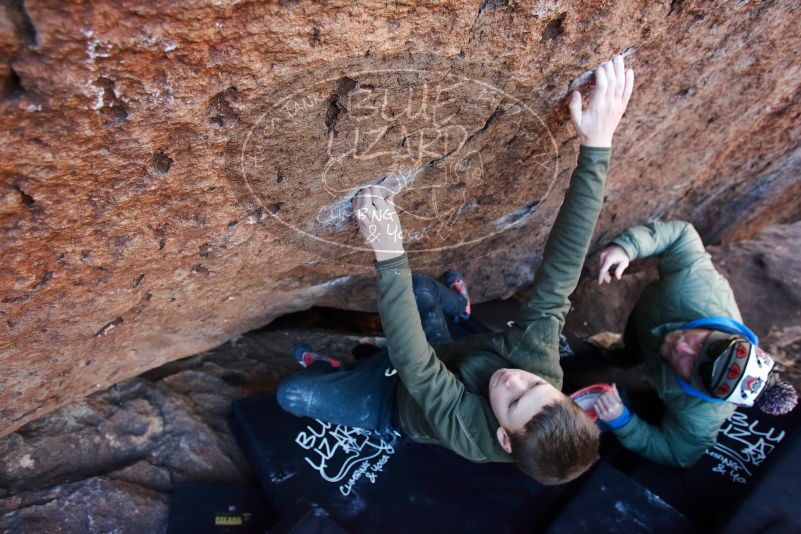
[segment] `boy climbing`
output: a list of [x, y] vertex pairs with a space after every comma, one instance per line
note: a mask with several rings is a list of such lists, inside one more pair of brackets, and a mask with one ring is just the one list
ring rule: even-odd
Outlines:
[[398, 233], [399, 221], [391, 197], [382, 187], [363, 188], [354, 198], [353, 206], [361, 233], [375, 252], [379, 294], [378, 307], [388, 347], [352, 370], [335, 370], [322, 356], [301, 347], [297, 358], [311, 364], [306, 370], [281, 382], [277, 396], [282, 408], [298, 416], [310, 416], [336, 423], [390, 432], [399, 430], [414, 441], [439, 444], [473, 461], [514, 461], [524, 473], [545, 484], [557, 484], [572, 480], [588, 469], [598, 458], [599, 430], [589, 417], [561, 391], [562, 373], [559, 363], [559, 336], [570, 306], [569, 296], [576, 287], [602, 203], [613, 134], [626, 108], [633, 89], [633, 71], [625, 68], [623, 58], [619, 55], [595, 70], [595, 88], [585, 111], [578, 91], [570, 95], [570, 118], [581, 142], [577, 167], [545, 247], [543, 259], [535, 277], [530, 298], [507, 331], [496, 334], [478, 335], [452, 341], [445, 325], [443, 313], [455, 316], [469, 312], [465, 281], [456, 273], [449, 274], [449, 289], [429, 277], [413, 276]]
[[762, 410], [773, 415], [787, 413], [797, 405], [797, 395], [792, 386], [777, 380], [772, 359], [759, 348], [757, 336], [744, 326], [731, 288], [726, 280], [715, 268], [692, 224], [674, 220], [630, 228], [617, 237], [600, 255], [601, 270], [598, 283], [611, 282], [610, 268], [620, 278], [632, 260], [658, 255], [659, 279], [647, 286], [640, 297], [627, 327], [627, 352], [643, 357], [646, 376], [664, 403], [666, 410], [660, 426], [650, 425], [628, 410], [616, 389], [598, 399], [595, 408], [600, 418], [608, 424], [625, 447], [651, 460], [673, 466], [689, 466], [695, 463], [716, 440], [720, 427], [738, 406], [751, 406], [756, 402]]

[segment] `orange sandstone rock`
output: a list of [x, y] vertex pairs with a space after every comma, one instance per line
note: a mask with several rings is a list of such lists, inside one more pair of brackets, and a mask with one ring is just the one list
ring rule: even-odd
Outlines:
[[375, 304], [372, 264], [347, 210], [355, 187], [377, 183], [396, 188], [413, 267], [434, 274], [452, 265], [466, 274], [475, 300], [506, 296], [529, 282], [575, 161], [577, 141], [567, 123], [567, 88], [590, 89], [589, 73], [596, 64], [623, 50], [637, 74], [635, 94], [615, 140], [606, 205], [598, 227], [596, 247], [624, 227], [656, 217], [683, 217], [695, 223], [709, 243], [748, 237], [767, 224], [798, 219], [801, 185], [798, 113], [801, 96], [801, 32], [797, 2], [701, 2], [455, 1], [403, 4], [336, 2], [45, 2], [32, 0], [2, 4], [0, 19], [0, 435], [60, 405], [174, 359], [199, 352], [284, 313], [317, 304], [370, 310]]

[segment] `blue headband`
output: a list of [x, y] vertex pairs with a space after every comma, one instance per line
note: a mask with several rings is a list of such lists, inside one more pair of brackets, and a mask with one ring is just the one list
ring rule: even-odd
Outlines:
[[717, 398], [712, 397], [700, 391], [695, 388], [690, 384], [683, 380], [678, 374], [674, 372], [675, 378], [684, 392], [690, 395], [708, 402], [716, 403], [720, 403], [725, 402], [725, 400]]
[[685, 329], [701, 328], [720, 331], [745, 337], [752, 345], [759, 346], [759, 339], [756, 334], [743, 324], [733, 319], [726, 317], [722, 317], [712, 316], [698, 319], [684, 323], [680, 328]]

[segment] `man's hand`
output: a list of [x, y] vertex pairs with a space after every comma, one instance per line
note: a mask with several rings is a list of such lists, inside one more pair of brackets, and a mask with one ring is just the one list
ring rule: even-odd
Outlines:
[[598, 67], [595, 72], [595, 86], [587, 109], [582, 112], [582, 97], [578, 91], [573, 91], [569, 105], [571, 120], [581, 140], [582, 145], [594, 147], [610, 147], [614, 132], [626, 108], [633, 89], [634, 74], [631, 68], [626, 71], [622, 55], [618, 55]]
[[603, 421], [606, 422], [612, 421], [622, 415], [624, 409], [624, 405], [621, 399], [615, 384], [613, 384], [612, 391], [605, 393], [597, 399], [594, 405], [594, 409], [599, 418]]
[[620, 280], [624, 272], [631, 262], [624, 249], [616, 245], [610, 245], [601, 251], [599, 259], [600, 269], [599, 277], [598, 281], [599, 285], [611, 282], [611, 277], [610, 270], [614, 267], [615, 277]]
[[403, 236], [398, 216], [393, 203], [394, 194], [385, 187], [374, 186], [359, 190], [352, 200], [353, 211], [358, 223], [361, 234], [374, 251], [377, 261], [385, 260], [400, 256], [404, 253], [402, 240]]

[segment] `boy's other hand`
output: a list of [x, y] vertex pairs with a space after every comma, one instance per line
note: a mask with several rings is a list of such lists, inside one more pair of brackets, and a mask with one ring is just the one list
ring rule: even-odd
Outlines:
[[400, 256], [404, 253], [403, 244], [403, 234], [393, 201], [395, 195], [387, 188], [379, 186], [372, 186], [359, 190], [352, 200], [353, 211], [358, 223], [360, 232], [375, 253], [377, 262]]
[[632, 68], [626, 70], [622, 55], [617, 55], [613, 59], [602, 64], [595, 70], [595, 87], [586, 110], [582, 110], [582, 97], [578, 91], [573, 91], [569, 105], [571, 120], [581, 140], [582, 145], [594, 147], [611, 147], [612, 138], [616, 128], [626, 108], [633, 89], [634, 75]]
[[594, 410], [600, 419], [605, 422], [612, 421], [623, 414], [624, 405], [621, 399], [615, 384], [613, 384], [612, 391], [605, 393], [597, 399], [594, 405]]
[[598, 282], [600, 284], [612, 282], [610, 271], [614, 267], [615, 278], [620, 280], [624, 272], [631, 262], [624, 249], [616, 245], [610, 245], [601, 251], [599, 259], [600, 270]]

